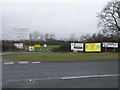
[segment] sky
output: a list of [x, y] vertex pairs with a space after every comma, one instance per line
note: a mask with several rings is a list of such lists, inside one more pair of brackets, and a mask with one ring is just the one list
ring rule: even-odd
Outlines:
[[78, 37], [84, 34], [88, 34], [93, 35], [91, 34], [96, 33], [100, 30], [99, 29], [97, 26], [98, 22], [97, 15], [102, 9], [110, 0], [99, 0], [101, 1], [95, 0], [38, 0], [40, 1], [34, 0], [5, 0], [0, 3], [0, 12], [1, 10], [2, 14], [0, 14], [0, 23], [2, 27], [2, 31], [0, 31], [3, 37], [3, 39], [12, 40], [14, 39], [14, 35], [16, 31], [14, 30], [15, 28], [20, 29], [26, 29], [28, 30], [28, 34], [33, 32], [34, 31], [39, 31], [39, 32], [44, 34], [47, 33], [51, 33], [55, 34], [57, 40], [58, 39], [62, 38], [62, 39], [71, 37], [69, 36], [74, 33], [76, 37]]

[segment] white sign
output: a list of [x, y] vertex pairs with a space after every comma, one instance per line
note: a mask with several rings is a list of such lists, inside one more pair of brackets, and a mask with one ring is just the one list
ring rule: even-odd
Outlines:
[[44, 47], [47, 47], [47, 44], [44, 44]]
[[29, 40], [29, 29], [21, 28], [13, 28], [13, 34], [14, 36], [13, 37], [15, 41], [25, 40]]
[[15, 43], [14, 45], [19, 49], [23, 49], [23, 43]]
[[83, 51], [83, 43], [71, 43], [71, 50]]
[[29, 51], [35, 51], [35, 47], [31, 46], [29, 46]]
[[103, 42], [103, 47], [109, 47], [114, 48], [118, 48], [118, 43], [108, 42]]

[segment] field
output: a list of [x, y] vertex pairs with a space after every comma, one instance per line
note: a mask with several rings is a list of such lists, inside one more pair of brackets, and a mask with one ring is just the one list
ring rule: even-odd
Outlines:
[[[44, 47], [42, 44], [41, 47], [37, 47], [36, 50], [39, 52], [48, 52], [52, 50], [54, 48], [56, 48], [60, 46], [58, 45], [47, 45], [47, 47]], [[28, 51], [28, 45], [24, 45], [24, 50]], [[29, 46], [33, 46], [35, 45], [31, 45]]]
[[88, 60], [86, 61], [93, 60], [117, 60], [118, 58], [118, 53], [28, 53], [24, 54], [23, 53], [19, 54], [14, 54], [4, 55], [1, 57], [14, 60], [33, 60], [48, 61], [84, 61]]

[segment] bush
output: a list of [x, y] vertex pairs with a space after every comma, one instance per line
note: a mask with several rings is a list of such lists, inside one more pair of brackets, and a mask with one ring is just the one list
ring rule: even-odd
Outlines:
[[71, 49], [70, 43], [65, 44], [59, 45], [61, 46], [57, 48], [53, 48], [52, 51], [55, 52], [70, 52], [71, 51], [70, 47]]
[[15, 47], [13, 42], [11, 41], [3, 41], [2, 44], [2, 51], [13, 51], [18, 49]]

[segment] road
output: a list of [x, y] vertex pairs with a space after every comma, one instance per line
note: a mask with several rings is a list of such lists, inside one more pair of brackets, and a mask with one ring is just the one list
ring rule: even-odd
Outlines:
[[5, 55], [10, 54], [23, 53], [62, 53], [60, 52], [36, 52], [24, 51], [18, 51], [14, 52], [0, 52], [0, 55]]
[[[89, 61], [83, 62], [85, 61], [79, 62], [46, 62], [34, 63], [31, 61], [27, 61], [27, 63], [19, 63], [20, 61], [8, 61], [10, 62], [15, 62], [13, 63], [4, 64], [9, 60], [3, 60], [3, 81], [3, 88], [43, 88], [117, 88], [118, 86], [118, 61], [112, 60], [114, 61]], [[38, 61], [33, 61], [36, 62]]]

